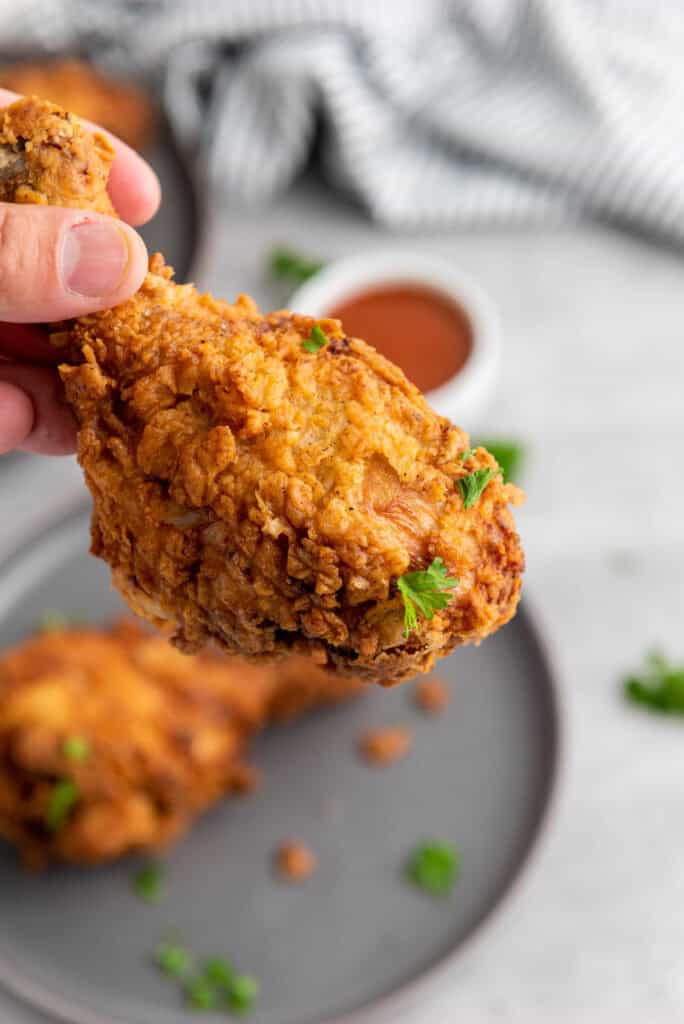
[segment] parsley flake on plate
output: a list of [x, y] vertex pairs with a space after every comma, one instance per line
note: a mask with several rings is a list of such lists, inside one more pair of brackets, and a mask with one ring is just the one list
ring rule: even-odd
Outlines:
[[260, 988], [258, 980], [253, 975], [243, 974], [234, 976], [229, 992], [227, 1003], [228, 1009], [235, 1015], [244, 1015], [252, 1010], [258, 997]]
[[479, 498], [488, 484], [497, 474], [501, 470], [495, 470], [490, 467], [483, 467], [473, 471], [458, 480], [458, 484], [463, 500], [463, 505], [466, 510], [472, 507]]
[[235, 1016], [242, 1016], [252, 1010], [259, 994], [259, 982], [253, 975], [238, 974], [227, 960], [221, 957], [216, 957], [206, 960], [198, 972], [193, 971], [194, 956], [175, 938], [170, 938], [160, 943], [155, 952], [154, 959], [157, 966], [163, 973], [180, 982], [186, 1005], [190, 1010], [209, 1011], [223, 1008]]
[[65, 757], [71, 761], [76, 762], [81, 762], [87, 759], [90, 753], [90, 742], [86, 737], [79, 735], [73, 735], [65, 739], [62, 749]]
[[236, 976], [235, 971], [231, 964], [223, 958], [216, 957], [209, 960], [204, 964], [202, 972], [203, 977], [211, 984], [228, 990], [232, 985]]
[[166, 975], [176, 978], [183, 978], [192, 965], [192, 957], [189, 951], [178, 941], [167, 939], [159, 944], [154, 955], [154, 960], [158, 968]]
[[138, 898], [149, 904], [158, 904], [162, 902], [165, 896], [165, 880], [163, 867], [159, 862], [150, 861], [141, 868], [134, 876], [132, 882], [133, 889]]
[[407, 639], [411, 632], [417, 629], [417, 610], [427, 619], [431, 619], [436, 611], [446, 608], [453, 596], [448, 591], [458, 586], [458, 580], [448, 576], [446, 567], [441, 558], [436, 557], [426, 570], [407, 573], [398, 578], [397, 586], [404, 603], [404, 635]]
[[203, 976], [198, 976], [190, 981], [185, 988], [186, 1001], [189, 1008], [196, 1010], [201, 1010], [205, 1011], [214, 1010], [219, 1007], [219, 995], [214, 985]]
[[684, 714], [684, 665], [676, 665], [668, 661], [661, 652], [653, 651], [646, 656], [646, 668], [641, 674], [629, 677], [624, 684], [626, 697], [633, 702], [649, 708], [652, 711], [667, 714]]
[[460, 868], [460, 854], [454, 846], [445, 842], [432, 840], [419, 845], [413, 852], [408, 863], [406, 873], [410, 881], [419, 888], [433, 896], [442, 897], [450, 893], [457, 879]]
[[323, 330], [319, 325], [315, 325], [312, 329], [309, 338], [302, 341], [302, 348], [309, 353], [314, 353], [327, 344], [328, 340]]
[[57, 831], [66, 821], [72, 808], [79, 798], [79, 793], [77, 787], [71, 779], [62, 779], [55, 784], [45, 813], [45, 823], [50, 830]]

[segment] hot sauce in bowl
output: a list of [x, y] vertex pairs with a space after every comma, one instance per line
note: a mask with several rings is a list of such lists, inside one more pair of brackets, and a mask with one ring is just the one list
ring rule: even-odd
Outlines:
[[442, 385], [462, 369], [471, 351], [472, 332], [469, 320], [459, 305], [429, 287], [408, 283], [374, 287], [350, 297], [332, 308], [329, 315], [342, 321], [347, 335], [365, 340], [402, 369], [410, 380], [423, 392], [428, 392]]
[[346, 257], [328, 264], [300, 286], [291, 298], [290, 309], [319, 318], [332, 317], [339, 319], [347, 336], [361, 338], [402, 369], [410, 380], [425, 393], [434, 410], [471, 430], [493, 387], [499, 360], [499, 319], [495, 308], [480, 287], [448, 260], [418, 251], [377, 250]]

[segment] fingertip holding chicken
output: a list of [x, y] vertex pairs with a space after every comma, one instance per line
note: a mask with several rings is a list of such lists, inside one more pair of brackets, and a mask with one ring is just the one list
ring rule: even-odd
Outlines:
[[[65, 357], [61, 372], [79, 427], [79, 458], [94, 500], [93, 551], [111, 564], [114, 582], [135, 612], [166, 629], [181, 648], [194, 652], [212, 639], [232, 653], [269, 658], [297, 649], [342, 671], [385, 684], [410, 678], [462, 643], [478, 642], [513, 617], [519, 597], [524, 558], [509, 505], [519, 503], [522, 493], [495, 474], [469, 508], [458, 482], [478, 469], [498, 467], [485, 448], [464, 459], [468, 435], [435, 413], [401, 371], [361, 340], [347, 337], [340, 321], [308, 318], [285, 310], [263, 316], [245, 295], [231, 305], [173, 282], [171, 269], [156, 254], [140, 292], [119, 307], [71, 322], [52, 335]], [[108, 157], [76, 122], [49, 104], [28, 99], [5, 111], [0, 145], [17, 136], [24, 103], [31, 107], [32, 140], [55, 133], [61, 158], [50, 162], [50, 189], [40, 161], [35, 174], [55, 202], [54, 182], [80, 172], [84, 185], [58, 197], [67, 206], [71, 195], [92, 197], [96, 178], [104, 194]], [[396, 583], [403, 574], [428, 569], [438, 558], [456, 583], [445, 606], [430, 616], [418, 614], [415, 629], [405, 630], [405, 603]], [[322, 329], [327, 343], [315, 352], [306, 344], [314, 327]], [[26, 145], [24, 178], [33, 189], [33, 149]], [[23, 201], [6, 181], [0, 182], [0, 198]], [[68, 125], [68, 143], [59, 141], [60, 121]]]

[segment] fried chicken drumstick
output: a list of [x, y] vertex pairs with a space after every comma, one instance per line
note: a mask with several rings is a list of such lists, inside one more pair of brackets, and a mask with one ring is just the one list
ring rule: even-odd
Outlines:
[[329, 674], [306, 659], [294, 657], [269, 664], [250, 664], [213, 653], [185, 657], [160, 636], [151, 636], [132, 622], [121, 622], [109, 630], [84, 627], [51, 630], [36, 635], [0, 657], [0, 835], [17, 845], [28, 865], [39, 867], [52, 860], [94, 864], [136, 851], [163, 847], [186, 831], [195, 817], [223, 796], [252, 788], [255, 774], [244, 758], [250, 736], [270, 723], [295, 717], [313, 706], [346, 698], [360, 691], [360, 682]]
[[141, 150], [153, 140], [156, 130], [156, 113], [150, 97], [135, 84], [106, 77], [85, 61], [68, 57], [59, 59], [30, 62], [24, 61], [0, 68], [0, 86], [19, 94], [35, 95], [63, 106], [79, 116], [103, 127], [137, 150]]
[[[172, 272], [156, 254], [140, 292], [119, 307], [70, 322], [51, 334], [63, 354], [62, 378], [79, 426], [79, 458], [94, 500], [91, 549], [111, 565], [115, 584], [135, 612], [171, 632], [176, 645], [193, 652], [213, 638], [229, 652], [270, 657], [297, 649], [367, 680], [390, 682], [410, 678], [458, 645], [481, 640], [513, 617], [519, 595], [524, 558], [508, 504], [519, 501], [520, 491], [503, 483], [494, 458], [484, 449], [468, 452], [468, 435], [434, 413], [401, 371], [361, 340], [346, 337], [341, 322], [282, 311], [263, 316], [245, 295], [230, 305], [172, 281]], [[105, 209], [107, 172], [113, 156], [105, 139], [87, 134], [78, 121], [53, 105], [30, 99], [16, 102], [0, 115], [1, 199]]]

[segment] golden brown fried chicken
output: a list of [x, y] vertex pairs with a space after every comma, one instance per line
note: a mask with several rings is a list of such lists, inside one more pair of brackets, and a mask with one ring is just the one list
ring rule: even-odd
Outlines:
[[[150, 635], [127, 621], [108, 631], [91, 628], [67, 628], [43, 632], [7, 652], [0, 660], [0, 835], [18, 845], [27, 863], [38, 867], [51, 859], [82, 863], [104, 862], [132, 851], [163, 847], [184, 832], [198, 814], [224, 795], [251, 789], [255, 774], [244, 758], [250, 736], [270, 723], [293, 717], [313, 706], [346, 698], [362, 689], [360, 682], [328, 674], [304, 658], [285, 659], [276, 664], [250, 664], [213, 653], [185, 657], [163, 638]], [[68, 802], [55, 822], [55, 807], [66, 784]]]
[[109, 172], [114, 156], [113, 146], [103, 134], [98, 133], [88, 136], [88, 145], [83, 145], [84, 131], [78, 118], [64, 112], [57, 106], [32, 99], [17, 102], [3, 112], [0, 134], [0, 194], [4, 201], [45, 205], [59, 205], [113, 214], [114, 210], [106, 190]]
[[105, 77], [84, 61], [72, 57], [34, 63], [24, 62], [0, 68], [0, 86], [23, 95], [35, 95], [55, 103], [79, 116], [99, 125], [120, 138], [135, 149], [142, 149], [153, 139], [156, 129], [156, 116], [153, 103], [145, 92], [133, 84]]
[[[172, 273], [156, 255], [140, 292], [117, 308], [78, 319], [52, 335], [64, 354], [62, 377], [79, 425], [79, 458], [94, 499], [92, 548], [112, 566], [114, 582], [135, 612], [172, 632], [175, 644], [192, 652], [213, 638], [229, 652], [269, 658], [295, 649], [369, 680], [388, 682], [410, 678], [459, 644], [479, 641], [512, 618], [519, 598], [523, 556], [509, 506], [521, 493], [501, 480], [493, 457], [483, 449], [468, 454], [468, 435], [434, 413], [401, 371], [362, 341], [347, 337], [339, 320], [317, 320], [285, 311], [264, 315], [243, 295], [232, 306], [171, 280]], [[12, 105], [3, 115], [0, 146], [25, 144], [21, 185], [51, 195], [81, 167], [81, 188], [62, 195], [64, 203], [103, 202], [108, 153], [56, 107], [29, 100]], [[407, 630], [399, 578], [433, 566], [459, 581], [437, 609], [418, 604], [416, 622]], [[8, 175], [0, 185], [0, 198], [21, 200], [20, 190]], [[312, 329], [326, 343], [314, 352]], [[476, 476], [484, 485], [471, 491]]]

